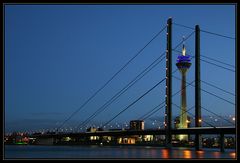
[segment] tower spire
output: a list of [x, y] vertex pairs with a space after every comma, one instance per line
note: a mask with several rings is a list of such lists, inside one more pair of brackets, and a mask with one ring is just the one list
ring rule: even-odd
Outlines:
[[186, 52], [185, 43], [185, 36], [183, 36], [183, 41], [182, 54], [184, 56], [186, 56]]

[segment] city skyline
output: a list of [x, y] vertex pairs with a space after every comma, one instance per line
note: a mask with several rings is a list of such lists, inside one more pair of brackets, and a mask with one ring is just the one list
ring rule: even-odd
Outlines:
[[[5, 7], [5, 114], [6, 130], [15, 130], [7, 127], [15, 122], [16, 128], [21, 126], [21, 122], [28, 120], [33, 123], [52, 121], [52, 126], [57, 127], [56, 121], [60, 123], [66, 119], [75, 111], [115, 73], [132, 57], [158, 32], [165, 26], [168, 18], [172, 17], [174, 23], [184, 24], [193, 28], [199, 24], [200, 29], [229, 36], [235, 37], [235, 5], [230, 5], [72, 5], [10, 5]], [[75, 121], [83, 121], [101, 106], [153, 61], [157, 57], [166, 50], [166, 29], [130, 64], [105, 88], [88, 104], [71, 119]], [[153, 86], [156, 82], [165, 77], [165, 59], [160, 64], [130, 89], [119, 99], [93, 121], [108, 120]], [[201, 32], [201, 54], [235, 66], [235, 44], [234, 40], [214, 36]], [[235, 73], [201, 62], [201, 75], [202, 80], [235, 94]], [[161, 84], [147, 96], [119, 117], [116, 121], [128, 121], [136, 119], [164, 100], [165, 90], [165, 84]], [[202, 92], [202, 105], [219, 114], [226, 115], [235, 115], [235, 106], [234, 106]], [[182, 36], [187, 36], [193, 31], [173, 24], [173, 47], [182, 41]], [[210, 90], [217, 93], [235, 104], [235, 96], [228, 95], [201, 83], [203, 89]], [[188, 108], [194, 105], [194, 87], [188, 86], [187, 91], [187, 100]], [[187, 53], [194, 57], [194, 34], [186, 42]], [[180, 81], [173, 78], [173, 94], [180, 89]], [[188, 73], [187, 82], [191, 82], [194, 78], [194, 68], [191, 68]], [[180, 105], [180, 94], [172, 98], [174, 103]], [[173, 51], [172, 59], [175, 64], [179, 52]], [[179, 108], [173, 106], [173, 115], [177, 116], [180, 112]], [[160, 109], [155, 115], [164, 116], [164, 109]], [[208, 114], [202, 108], [202, 115]], [[178, 72], [173, 76], [181, 76]], [[190, 14], [196, 17], [186, 17]], [[177, 69], [174, 64], [171, 69]]]

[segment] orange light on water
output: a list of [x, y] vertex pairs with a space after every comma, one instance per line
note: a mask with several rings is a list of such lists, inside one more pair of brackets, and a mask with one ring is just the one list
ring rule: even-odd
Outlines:
[[183, 153], [183, 158], [192, 158], [192, 154], [191, 151], [187, 150], [184, 150]]
[[216, 158], [219, 158], [220, 156], [220, 152], [213, 152], [213, 156]]
[[165, 158], [170, 158], [169, 154], [169, 150], [166, 149], [162, 149], [162, 157]]
[[205, 152], [203, 151], [196, 151], [197, 154], [203, 154]]
[[195, 154], [196, 152], [196, 157], [199, 158], [204, 158], [204, 153], [206, 152], [199, 150], [201, 151], [196, 151]]
[[234, 152], [232, 153], [230, 153], [230, 155], [232, 158], [236, 158], [236, 153]]

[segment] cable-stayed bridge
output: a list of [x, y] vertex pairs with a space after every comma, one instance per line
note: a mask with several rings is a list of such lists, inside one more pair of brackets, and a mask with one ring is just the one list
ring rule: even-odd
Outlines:
[[[166, 147], [171, 148], [172, 144], [172, 136], [178, 134], [188, 134], [195, 135], [195, 146], [196, 150], [200, 150], [202, 145], [201, 138], [201, 134], [216, 134], [220, 135], [220, 146], [221, 151], [224, 151], [224, 135], [229, 134], [236, 134], [235, 118], [234, 122], [230, 121], [201, 104], [201, 94], [202, 92], [212, 96], [232, 106], [235, 106], [235, 102], [229, 100], [208, 90], [201, 88], [201, 84], [205, 84], [236, 98], [236, 95], [228, 90], [222, 88], [208, 81], [201, 79], [201, 70], [200, 63], [203, 62], [224, 70], [229, 71], [229, 73], [235, 73], [235, 66], [220, 60], [204, 55], [200, 54], [200, 33], [205, 33], [213, 36], [235, 41], [235, 38], [212, 32], [200, 29], [199, 25], [196, 25], [195, 28], [173, 22], [171, 18], [169, 18], [167, 24], [142, 48], [129, 60], [95, 92], [76, 110], [65, 119], [60, 125], [56, 127], [53, 134], [49, 134], [35, 135], [35, 137], [45, 139], [49, 138], [54, 139], [54, 141], [62, 139], [64, 137], [70, 137], [74, 138], [94, 136], [118, 136], [141, 135], [165, 135], [165, 143]], [[130, 63], [142, 53], [146, 47], [150, 45], [152, 41], [156, 39], [160, 34], [166, 32], [167, 41], [166, 50], [159, 55], [155, 60], [136, 76], [132, 80], [113, 96], [90, 115], [75, 127], [78, 128], [84, 128], [100, 114], [108, 109], [111, 104], [115, 101], [154, 68], [161, 63], [166, 63], [166, 76], [157, 82], [150, 88], [133, 100], [130, 104], [123, 108], [120, 112], [116, 112], [113, 117], [108, 117], [109, 119], [105, 120], [105, 123], [100, 125], [103, 131], [71, 133], [61, 133], [61, 128], [68, 122], [78, 113], [84, 109], [95, 97], [100, 92], [120, 74], [123, 70], [127, 68]], [[140, 116], [138, 119], [143, 121], [150, 117], [165, 107], [165, 122], [162, 124], [161, 129], [129, 130], [120, 130], [116, 131], [106, 130], [106, 126], [113, 122], [116, 118], [125, 113], [134, 105], [145, 98], [149, 93], [164, 83], [165, 82], [165, 88], [166, 94], [162, 101], [152, 109], [147, 111], [144, 115]], [[195, 79], [190, 82], [185, 81], [185, 84], [180, 90], [173, 93], [172, 90], [172, 78], [182, 81], [181, 79], [174, 75], [178, 70], [177, 68], [172, 71], [172, 54], [182, 52], [176, 49], [186, 41], [195, 35], [195, 55], [189, 55], [190, 59], [195, 59]], [[183, 108], [171, 101], [173, 97], [183, 92], [189, 86], [195, 87], [195, 105], [182, 112], [179, 116], [180, 117], [187, 113], [195, 122], [195, 126], [190, 128], [174, 128], [173, 126], [175, 122], [172, 118], [172, 106], [174, 106], [180, 110]], [[177, 26], [191, 30], [191, 33], [185, 37], [183, 41], [179, 42], [176, 46], [172, 48], [172, 26]], [[218, 127], [202, 119], [202, 109], [224, 120], [230, 124], [230, 126], [224, 126]], [[193, 114], [189, 111], [195, 108], [195, 114]], [[203, 122], [210, 127], [202, 127]]]

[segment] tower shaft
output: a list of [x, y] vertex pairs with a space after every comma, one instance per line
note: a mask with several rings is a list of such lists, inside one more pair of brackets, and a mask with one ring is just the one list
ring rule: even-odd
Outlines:
[[180, 119], [179, 118], [180, 122], [180, 128], [187, 128], [187, 114], [186, 110], [187, 112], [186, 92], [186, 71], [184, 70], [185, 71], [181, 71], [182, 75], [181, 86], [181, 104]]
[[[179, 123], [178, 127], [181, 128], [188, 128], [188, 123], [190, 123], [190, 121], [188, 121], [187, 110], [187, 106], [186, 89], [186, 76], [187, 72], [191, 65], [190, 61], [189, 56], [181, 55], [183, 56], [179, 56], [177, 61], [176, 65], [178, 68], [182, 76], [181, 85], [181, 107], [179, 119]], [[187, 141], [188, 139], [188, 135], [179, 135], [176, 137], [180, 139], [178, 140], [182, 140]]]

